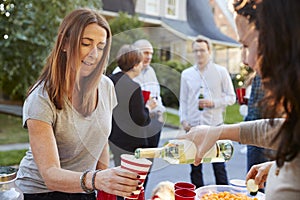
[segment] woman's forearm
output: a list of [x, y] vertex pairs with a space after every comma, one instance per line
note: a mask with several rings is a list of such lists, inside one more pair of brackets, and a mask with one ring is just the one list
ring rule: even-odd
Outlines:
[[241, 125], [237, 124], [224, 125], [226, 124], [223, 125], [219, 127], [218, 128], [222, 129], [220, 130], [220, 134], [219, 138], [220, 140], [223, 139], [228, 139], [233, 141], [240, 142], [240, 126]]

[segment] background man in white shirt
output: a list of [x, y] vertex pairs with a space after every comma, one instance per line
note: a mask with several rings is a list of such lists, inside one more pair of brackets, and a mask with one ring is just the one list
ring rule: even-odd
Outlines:
[[[226, 106], [234, 104], [236, 100], [233, 84], [229, 74], [225, 67], [223, 67], [212, 62], [210, 44], [209, 40], [202, 38], [198, 38], [193, 42], [192, 47], [195, 58], [195, 64], [182, 72], [181, 76], [180, 95], [180, 107], [179, 111], [180, 117], [180, 121], [185, 131], [189, 131], [191, 127], [199, 125], [210, 125], [217, 126], [223, 124], [223, 113], [225, 110]], [[213, 167], [216, 181], [216, 184], [223, 185], [228, 184], [227, 174], [224, 163], [213, 163]], [[191, 165], [191, 182], [196, 185], [197, 188], [204, 185], [202, 174], [202, 164], [198, 166]], [[205, 97], [202, 99], [198, 99], [201, 86]], [[200, 111], [199, 108], [203, 108]]]

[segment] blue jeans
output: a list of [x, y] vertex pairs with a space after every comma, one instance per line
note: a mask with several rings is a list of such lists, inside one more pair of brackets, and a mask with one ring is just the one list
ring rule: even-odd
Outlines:
[[249, 171], [252, 166], [258, 164], [265, 162], [269, 160], [266, 156], [266, 150], [264, 148], [248, 145], [247, 146], [247, 171]]
[[[228, 181], [227, 174], [225, 166], [225, 163], [212, 163], [215, 177], [216, 184], [219, 185], [228, 185]], [[192, 163], [191, 166], [191, 172], [190, 174], [192, 183], [198, 188], [204, 186], [203, 176], [202, 171], [202, 164], [195, 166]]]

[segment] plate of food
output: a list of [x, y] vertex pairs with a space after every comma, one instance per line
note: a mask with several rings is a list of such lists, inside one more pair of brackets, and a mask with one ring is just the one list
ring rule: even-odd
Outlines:
[[209, 186], [204, 186], [199, 188], [195, 190], [196, 194], [197, 200], [218, 200], [229, 199], [236, 200], [234, 199], [245, 200], [265, 200], [265, 196], [262, 192], [257, 192], [257, 194], [253, 196], [247, 191], [247, 189], [242, 188], [229, 185], [207, 185]]

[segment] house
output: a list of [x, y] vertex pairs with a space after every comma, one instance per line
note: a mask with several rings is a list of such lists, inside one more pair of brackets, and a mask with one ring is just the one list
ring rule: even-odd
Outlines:
[[[193, 56], [191, 46], [193, 40], [199, 35], [208, 38], [212, 41], [213, 49], [213, 57], [215, 62], [224, 66], [233, 74], [238, 73], [240, 60], [239, 51], [240, 44], [237, 42], [234, 34], [230, 37], [224, 34], [216, 24], [216, 17], [223, 13], [224, 16], [226, 9], [221, 2], [222, 0], [102, 0], [103, 4], [103, 9], [102, 14], [109, 19], [109, 18], [117, 16], [119, 11], [127, 12], [129, 15], [138, 14], [140, 20], [144, 22], [144, 32], [147, 34], [155, 49], [163, 60], [167, 60], [174, 59], [179, 60], [184, 63], [193, 63]], [[234, 31], [234, 23], [229, 21], [228, 26]], [[224, 17], [222, 21], [228, 21], [228, 20]]]

